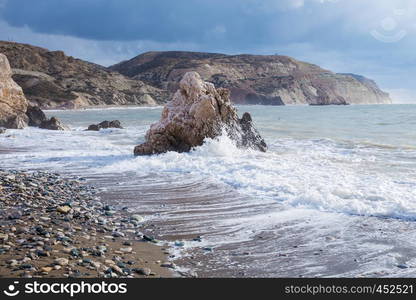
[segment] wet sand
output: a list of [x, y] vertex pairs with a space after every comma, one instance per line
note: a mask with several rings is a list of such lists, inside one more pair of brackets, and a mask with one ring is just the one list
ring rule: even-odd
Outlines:
[[[234, 191], [209, 182], [193, 181], [186, 173], [182, 179], [176, 174], [156, 177], [151, 174], [141, 177], [126, 175], [118, 175], [117, 180], [104, 175], [89, 179], [99, 186], [105, 187], [102, 197], [108, 203], [116, 202], [120, 205], [136, 210], [148, 218], [143, 231], [158, 238], [172, 243], [171, 251], [177, 265], [191, 269], [201, 277], [408, 277], [414, 277], [416, 266], [414, 258], [413, 241], [405, 237], [416, 230], [416, 223], [397, 219], [318, 212], [311, 210], [285, 211], [275, 202], [257, 204], [253, 199], [245, 198]], [[277, 212], [279, 220], [274, 227], [267, 226], [267, 218], [276, 216], [267, 214]], [[259, 215], [255, 228], [244, 218]], [[264, 230], [258, 226], [265, 222]]]
[[[119, 174], [101, 174], [86, 178], [89, 185], [96, 186], [100, 200], [104, 205], [114, 206], [114, 211], [123, 212], [124, 207], [130, 208], [130, 213], [143, 215], [145, 219], [139, 230], [147, 236], [152, 236], [159, 240], [171, 242], [165, 250], [151, 243], [143, 243], [141, 239], [126, 237], [108, 238], [111, 231], [101, 232], [97, 231], [91, 242], [86, 242], [87, 248], [105, 242], [116, 252], [120, 249], [125, 241], [133, 241], [132, 254], [123, 261], [138, 259], [137, 264], [131, 268], [149, 268], [157, 274], [149, 277], [172, 276], [161, 272], [171, 270], [161, 267], [162, 261], [171, 257], [176, 265], [193, 270], [185, 276], [212, 277], [414, 277], [416, 266], [414, 258], [414, 241], [408, 237], [416, 232], [416, 223], [401, 220], [330, 213], [297, 210], [295, 215], [286, 214], [275, 202], [262, 201], [258, 204], [252, 199], [240, 195], [230, 188], [225, 188], [208, 181], [193, 180], [188, 174], [138, 175], [134, 173]], [[92, 277], [101, 276], [77, 257], [70, 261], [79, 272]], [[278, 211], [278, 221], [273, 228], [267, 225], [267, 215]], [[41, 258], [31, 263], [38, 269], [50, 263], [53, 258]], [[8, 275], [11, 269], [3, 263], [14, 258], [3, 255], [1, 268]], [[67, 255], [58, 244], [50, 256]], [[63, 270], [50, 271], [50, 276], [63, 276]], [[12, 276], [22, 276], [23, 270], [15, 270]], [[253, 216], [260, 216], [251, 224], [248, 220]], [[266, 230], [257, 229], [264, 221]], [[105, 265], [108, 257], [97, 260]], [[22, 259], [22, 248], [15, 256]], [[81, 244], [85, 230], [79, 233]], [[34, 272], [32, 276], [47, 276]], [[183, 241], [190, 248], [180, 246]], [[114, 252], [110, 257], [121, 256]], [[52, 230], [59, 230], [59, 225]]]

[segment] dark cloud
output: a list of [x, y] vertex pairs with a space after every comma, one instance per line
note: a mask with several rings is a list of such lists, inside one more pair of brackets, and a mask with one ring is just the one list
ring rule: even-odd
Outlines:
[[[191, 42], [209, 46], [215, 43], [222, 44], [225, 49], [248, 49], [272, 44], [304, 41], [315, 32], [320, 43], [337, 39], [339, 44], [339, 35], [343, 34], [336, 25], [330, 6], [324, 6], [315, 0], [306, 2], [312, 9], [294, 9], [303, 5], [303, 1], [295, 0], [182, 0], [28, 0], [8, 0], [2, 11], [2, 18], [11, 25], [17, 27], [28, 26], [33, 32], [74, 36], [94, 40], [130, 41], [137, 40], [148, 40], [167, 43], [178, 42]], [[330, 28], [323, 37], [320, 29], [323, 27]], [[316, 18], [314, 8], [319, 7], [320, 18]]]
[[121, 41], [140, 40], [151, 40], [161, 42], [174, 42], [178, 41], [207, 42], [211, 40], [228, 40], [233, 43], [240, 42], [265, 42], [270, 37], [267, 28], [273, 21], [272, 15], [264, 13], [262, 16], [250, 14], [245, 1], [231, 0], [173, 0], [105, 0], [14, 0], [7, 2], [3, 10], [2, 16], [10, 25], [19, 27], [27, 26], [36, 32], [68, 35], [97, 40], [117, 40]]
[[[385, 85], [394, 88], [414, 86], [409, 80], [416, 75], [414, 63], [416, 55], [413, 50], [416, 46], [414, 19], [416, 12], [416, 2], [412, 0], [257, 0], [0, 0], [0, 24], [8, 24], [0, 29], [0, 39], [13, 39], [55, 49], [68, 50], [70, 54], [97, 62], [107, 64], [131, 57], [148, 50], [187, 50], [232, 53], [286, 54], [315, 63], [339, 72], [355, 72], [374, 77]], [[395, 43], [385, 43], [382, 36], [389, 38], [402, 31], [406, 34]], [[371, 35], [376, 30], [377, 36]]]

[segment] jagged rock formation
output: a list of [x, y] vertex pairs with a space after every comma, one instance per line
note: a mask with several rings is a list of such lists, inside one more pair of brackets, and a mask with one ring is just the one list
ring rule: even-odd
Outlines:
[[27, 125], [32, 126], [37, 126], [41, 128], [55, 130], [64, 130], [69, 129], [57, 119], [53, 117], [48, 120], [40, 108], [28, 105], [28, 101], [26, 99], [21, 87], [12, 79], [12, 71], [10, 67], [8, 59], [5, 55], [0, 53], [0, 127], [15, 129], [20, 129], [26, 127]]
[[134, 152], [135, 155], [147, 155], [171, 151], [184, 152], [190, 151], [194, 147], [202, 145], [205, 138], [214, 138], [220, 135], [225, 131], [231, 139], [235, 141], [238, 147], [248, 147], [262, 151], [266, 151], [267, 147], [264, 141], [253, 126], [251, 116], [246, 112], [242, 119], [238, 119], [237, 113], [235, 109], [231, 104], [228, 90], [221, 88], [216, 89], [212, 83], [204, 82], [198, 73], [194, 72], [188, 72], [183, 77], [179, 84], [179, 89], [174, 95], [170, 102], [167, 103], [163, 110], [161, 120], [151, 126], [145, 137], [146, 141], [142, 144], [135, 147]]
[[67, 56], [61, 51], [51, 51], [30, 45], [0, 41], [0, 53], [4, 53], [8, 57], [13, 70], [13, 78], [22, 88], [28, 100], [32, 105], [44, 108], [76, 108], [85, 106], [104, 105], [154, 105], [165, 102], [168, 96], [166, 92], [137, 80], [131, 80], [118, 73], [101, 66]]
[[107, 121], [107, 120], [97, 124], [91, 124], [87, 129], [87, 131], [98, 131], [101, 129], [115, 128], [119, 129], [123, 129], [122, 125], [121, 127], [121, 123], [119, 120]]
[[42, 121], [41, 124], [40, 123], [39, 128], [44, 129], [53, 130], [57, 130], [62, 131], [69, 130], [69, 128], [65, 125], [58, 119], [55, 117], [50, 117], [52, 118]]
[[150, 52], [142, 54], [130, 60], [115, 65], [109, 68], [133, 79], [140, 80], [148, 84], [173, 93], [177, 90], [179, 81], [187, 71], [196, 71], [201, 75], [202, 79], [213, 83], [218, 87], [228, 88], [231, 92], [231, 99], [234, 103], [279, 105], [286, 104], [313, 104], [317, 105], [336, 104], [371, 104], [392, 103], [388, 94], [380, 90], [374, 82], [364, 77], [351, 74], [337, 74], [309, 63], [301, 62], [286, 56], [272, 55], [268, 56], [256, 55], [230, 55], [206, 53], [172, 51], [170, 52]]
[[17, 129], [23, 128], [27, 126], [28, 118], [25, 113], [28, 105], [27, 101], [20, 86], [13, 81], [12, 76], [12, 72], [7, 57], [0, 53], [0, 127], [3, 127]]
[[43, 122], [47, 120], [47, 118], [43, 111], [38, 107], [29, 105], [27, 109], [26, 114], [28, 118], [28, 125], [30, 126], [39, 127], [42, 123]]
[[58, 119], [56, 117], [52, 117], [48, 119], [45, 114], [39, 107], [35, 106], [31, 106], [29, 105], [27, 109], [26, 114], [29, 120], [28, 123], [29, 126], [38, 127], [43, 129], [54, 130], [69, 130], [69, 128], [65, 125]]

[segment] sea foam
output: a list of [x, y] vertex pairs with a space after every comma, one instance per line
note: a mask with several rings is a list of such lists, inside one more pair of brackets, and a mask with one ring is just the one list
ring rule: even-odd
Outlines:
[[[8, 135], [0, 137], [2, 145], [13, 148], [24, 148], [30, 151], [10, 154], [3, 157], [3, 164], [10, 167], [31, 168], [49, 168], [77, 172], [81, 171], [87, 175], [105, 173], [110, 174], [132, 172], [142, 176], [148, 174], [162, 178], [167, 174], [176, 174], [179, 180], [184, 180], [188, 177], [202, 181], [209, 180], [233, 189], [238, 193], [251, 197], [253, 201], [275, 202], [287, 208], [299, 208], [356, 215], [377, 216], [410, 219], [416, 219], [416, 189], [415, 162], [416, 152], [413, 148], [375, 146], [368, 142], [339, 140], [331, 138], [309, 138], [268, 136], [269, 151], [265, 153], [237, 148], [230, 139], [224, 135], [215, 139], [207, 139], [204, 144], [188, 153], [171, 152], [154, 156], [134, 157], [132, 153], [133, 146], [142, 141], [148, 125], [143, 126], [129, 126], [124, 130], [103, 130], [99, 132], [86, 132], [80, 127], [76, 130], [65, 132], [55, 132], [32, 128], [21, 130], [10, 130]], [[130, 110], [132, 114], [137, 114], [140, 110]]]

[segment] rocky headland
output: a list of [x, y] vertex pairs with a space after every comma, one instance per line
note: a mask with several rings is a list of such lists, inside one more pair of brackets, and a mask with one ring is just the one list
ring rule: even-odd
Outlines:
[[8, 59], [5, 55], [0, 53], [0, 129], [5, 130], [2, 128], [17, 129], [21, 129], [27, 126], [34, 126], [51, 130], [66, 130], [70, 129], [61, 122], [61, 121], [54, 117], [48, 119], [42, 110], [37, 106], [30, 105], [25, 96], [22, 89], [12, 78], [12, 71]]
[[172, 94], [177, 90], [179, 82], [185, 73], [191, 71], [199, 72], [203, 80], [213, 83], [217, 86], [230, 89], [232, 102], [240, 104], [260, 104], [269, 105], [302, 104], [322, 105], [337, 104], [386, 104], [391, 103], [389, 95], [381, 90], [374, 81], [359, 75], [351, 74], [338, 74], [309, 63], [299, 61], [288, 56], [272, 55], [231, 55], [208, 53], [173, 51], [165, 52], [148, 52], [126, 61], [115, 65], [109, 68], [133, 79], [140, 80], [148, 84], [167, 91]]
[[13, 79], [21, 86], [30, 105], [46, 109], [69, 109], [93, 106], [124, 105], [140, 105], [144, 106], [161, 105], [167, 102], [179, 87], [179, 83], [184, 74], [191, 71], [199, 73], [204, 81], [208, 81], [219, 87], [230, 89], [231, 102], [239, 104], [283, 105], [288, 104], [334, 105], [355, 104], [383, 104], [392, 103], [389, 95], [381, 90], [373, 80], [354, 74], [338, 74], [309, 63], [299, 61], [288, 56], [272, 55], [231, 55], [180, 51], [148, 52], [110, 67], [105, 67], [65, 55], [63, 51], [54, 51], [30, 45], [11, 42], [0, 41], [0, 52], [6, 55], [9, 59], [13, 74]]
[[98, 65], [68, 56], [61, 51], [50, 51], [46, 49], [25, 44], [0, 41], [0, 52], [8, 56], [13, 72], [13, 78], [22, 88], [30, 104], [37, 106], [43, 109], [52, 108], [70, 109], [88, 106], [105, 105], [143, 105], [150, 106], [165, 102], [168, 94], [164, 91], [146, 84], [139, 80], [132, 80], [119, 73]]
[[188, 72], [183, 77], [179, 84], [179, 88], [163, 109], [161, 120], [151, 126], [146, 135], [144, 143], [135, 147], [134, 152], [135, 155], [146, 155], [169, 152], [167, 151], [188, 152], [193, 148], [202, 145], [206, 138], [214, 138], [220, 136], [224, 132], [240, 147], [250, 148], [266, 152], [267, 146], [263, 139], [253, 125], [251, 117], [249, 113], [245, 113], [239, 120], [236, 110], [232, 105], [229, 96], [229, 90], [222, 88], [216, 89], [212, 83], [204, 82], [198, 73], [194, 72]]

